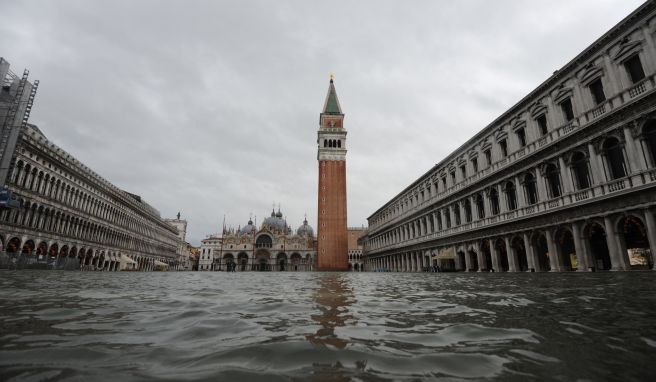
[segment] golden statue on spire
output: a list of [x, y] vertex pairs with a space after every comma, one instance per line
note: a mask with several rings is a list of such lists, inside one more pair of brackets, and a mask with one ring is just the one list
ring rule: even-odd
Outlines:
[[330, 75], [330, 80], [333, 81], [334, 79], [334, 73], [331, 72]]

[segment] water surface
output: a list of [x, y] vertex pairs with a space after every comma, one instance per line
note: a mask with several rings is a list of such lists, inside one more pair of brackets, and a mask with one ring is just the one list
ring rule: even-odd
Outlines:
[[656, 272], [613, 273], [483, 274], [321, 273], [206, 273], [119, 273], [47, 271], [1, 271], [0, 278], [0, 380], [59, 381], [108, 380], [125, 382], [134, 380], [291, 381], [484, 380], [631, 381], [656, 379]]

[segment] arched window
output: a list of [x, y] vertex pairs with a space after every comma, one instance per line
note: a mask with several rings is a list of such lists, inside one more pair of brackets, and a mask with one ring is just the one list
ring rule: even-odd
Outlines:
[[651, 166], [656, 168], [656, 120], [650, 120], [643, 129], [643, 133], [648, 150], [651, 155]]
[[448, 208], [444, 210], [444, 212], [446, 220], [446, 228], [450, 228], [451, 227], [451, 223], [450, 212]]
[[537, 203], [538, 200], [536, 182], [535, 178], [532, 173], [527, 173], [524, 178], [524, 186], [528, 204], [531, 205]]
[[588, 164], [587, 159], [582, 152], [576, 152], [572, 157], [571, 162], [571, 166], [574, 176], [576, 184], [576, 188], [580, 190], [589, 188], [591, 183], [588, 168]]
[[603, 150], [608, 168], [610, 179], [616, 179], [624, 177], [627, 173], [622, 147], [618, 139], [614, 137], [606, 139], [603, 144]]
[[512, 181], [508, 181], [505, 186], [505, 190], [507, 202], [507, 206], [509, 211], [515, 210], [517, 207], [517, 203], [516, 190], [514, 185]]
[[256, 247], [259, 248], [271, 248], [272, 246], [272, 238], [267, 235], [260, 235], [256, 240]]
[[490, 199], [491, 209], [491, 215], [495, 215], [499, 214], [499, 201], [498, 192], [496, 188], [492, 188], [489, 195]]
[[561, 196], [561, 191], [560, 176], [558, 168], [553, 164], [548, 164], [545, 172], [547, 181], [549, 187], [550, 197], [553, 198]]
[[484, 198], [483, 197], [480, 193], [475, 196], [475, 202], [477, 207], [478, 215], [479, 219], [485, 218]]
[[340, 148], [341, 148], [341, 140], [338, 140], [337, 143], [337, 147]]
[[466, 199], [464, 203], [465, 217], [465, 221], [467, 222], [471, 222], [472, 220], [472, 213], [471, 204], [469, 199]]
[[323, 147], [328, 147], [328, 143], [326, 139], [324, 139], [324, 142]]
[[461, 224], [461, 219], [459, 203], [458, 205], [457, 203], [452, 207], [453, 209], [455, 221], [455, 225], [457, 226]]

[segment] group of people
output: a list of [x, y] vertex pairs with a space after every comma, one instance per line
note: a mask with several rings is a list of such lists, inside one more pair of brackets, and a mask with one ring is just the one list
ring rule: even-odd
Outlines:
[[233, 262], [228, 262], [226, 265], [226, 271], [229, 272], [235, 272], [236, 270], [237, 264]]

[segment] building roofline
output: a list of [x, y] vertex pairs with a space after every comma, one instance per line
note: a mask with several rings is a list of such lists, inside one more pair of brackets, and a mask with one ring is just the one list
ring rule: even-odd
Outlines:
[[472, 143], [479, 139], [500, 122], [518, 112], [526, 104], [535, 97], [565, 77], [564, 74], [572, 72], [590, 56], [606, 45], [608, 41], [614, 38], [626, 28], [628, 23], [633, 21], [637, 18], [644, 18], [656, 5], [653, 0], [648, 0], [616, 24], [577, 55], [535, 88], [478, 132], [472, 137], [466, 141], [397, 194], [390, 199], [385, 204], [368, 216], [367, 221], [386, 208], [402, 195], [425, 180], [428, 175], [456, 157], [461, 154], [461, 151]]

